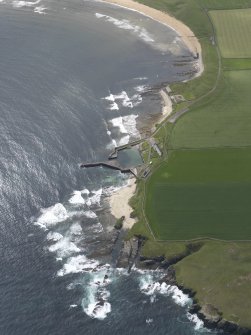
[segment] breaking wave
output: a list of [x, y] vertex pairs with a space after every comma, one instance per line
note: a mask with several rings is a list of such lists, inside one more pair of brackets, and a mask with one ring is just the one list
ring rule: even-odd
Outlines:
[[116, 139], [112, 138], [112, 145], [116, 147], [117, 146], [123, 145], [128, 143], [130, 139], [131, 138], [135, 139], [139, 139], [140, 138], [140, 134], [137, 128], [137, 125], [136, 120], [138, 117], [138, 115], [129, 115], [125, 116], [121, 116], [111, 119], [109, 122], [113, 128], [118, 128], [121, 137]]
[[154, 302], [157, 294], [165, 295], [167, 296], [171, 296], [175, 303], [181, 306], [183, 306], [190, 305], [192, 302], [191, 298], [187, 295], [185, 294], [176, 286], [169, 285], [164, 282], [162, 283], [155, 281], [153, 275], [149, 274], [146, 274], [141, 277], [140, 278], [140, 289], [142, 293], [151, 297], [151, 302]]
[[52, 226], [64, 221], [69, 218], [69, 216], [66, 209], [61, 203], [58, 203], [53, 206], [49, 207], [45, 209], [41, 209], [41, 213], [42, 213], [38, 218], [35, 224], [41, 226], [39, 227], [44, 228], [46, 229]]
[[13, 4], [12, 2], [13, 7], [17, 8], [28, 7], [33, 7], [40, 3], [41, 1], [42, 0], [38, 0], [34, 2], [29, 1], [25, 1], [21, 0], [20, 1], [16, 0], [17, 1], [13, 1]]
[[196, 314], [192, 314], [188, 312], [187, 311], [186, 317], [187, 315], [188, 320], [195, 324], [194, 329], [197, 330], [202, 330], [203, 332], [204, 328], [204, 322], [201, 320], [199, 318]]
[[98, 13], [95, 14], [98, 19], [102, 19], [113, 24], [119, 28], [131, 31], [133, 33], [141, 39], [146, 42], [154, 42], [154, 40], [152, 36], [148, 33], [146, 29], [137, 25], [133, 25], [130, 21], [125, 19], [121, 20], [115, 18], [110, 16]]
[[[109, 96], [104, 97], [103, 100], [105, 100], [109, 102], [109, 107], [107, 107], [111, 110], [119, 110], [122, 106], [126, 108], [130, 108], [131, 109], [137, 106], [142, 102], [142, 98], [140, 94], [137, 93], [132, 95], [133, 96], [129, 97], [126, 91], [122, 91], [121, 93], [115, 94], [110, 93]], [[135, 90], [137, 92], [143, 92], [138, 90], [138, 87], [136, 87]]]
[[39, 6], [34, 8], [34, 13], [36, 13], [44, 15], [46, 14], [45, 11], [47, 8], [42, 6]]

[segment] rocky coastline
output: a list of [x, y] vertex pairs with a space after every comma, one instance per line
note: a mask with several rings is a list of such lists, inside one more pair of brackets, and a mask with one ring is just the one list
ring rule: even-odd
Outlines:
[[133, 266], [143, 270], [154, 270], [161, 269], [165, 271], [165, 275], [159, 281], [160, 284], [164, 282], [169, 285], [177, 286], [183, 293], [188, 295], [193, 301], [193, 303], [189, 309], [189, 313], [197, 315], [204, 323], [205, 327], [214, 330], [222, 330], [227, 333], [237, 335], [251, 335], [251, 329], [242, 327], [232, 322], [225, 320], [221, 312], [217, 308], [210, 304], [200, 305], [200, 302], [196, 298], [196, 292], [189, 288], [182, 286], [177, 280], [175, 270], [173, 266], [178, 262], [192, 253], [198, 251], [202, 245], [199, 243], [187, 245], [187, 249], [184, 253], [168, 259], [161, 255], [157, 257], [150, 258], [146, 257], [141, 254], [141, 249], [146, 239], [142, 236], [135, 236], [129, 240], [124, 240], [119, 255], [116, 265], [118, 267], [126, 268], [130, 272]]

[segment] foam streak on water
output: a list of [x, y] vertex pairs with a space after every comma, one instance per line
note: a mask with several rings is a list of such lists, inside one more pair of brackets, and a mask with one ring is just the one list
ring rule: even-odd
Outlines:
[[[126, 91], [122, 91], [121, 93], [115, 94], [110, 93], [110, 95], [103, 98], [103, 99], [109, 102], [109, 109], [112, 110], [118, 110], [122, 107], [128, 108], [131, 109], [137, 106], [142, 102], [142, 98], [140, 94], [136, 93], [129, 97]], [[136, 87], [134, 88], [136, 92], [143, 92], [144, 90], [139, 89], [139, 87]]]
[[129, 20], [123, 19], [125, 20], [120, 20], [110, 16], [98, 13], [95, 14], [98, 19], [102, 19], [113, 24], [117, 27], [123, 29], [131, 31], [141, 39], [146, 42], [154, 42], [154, 40], [150, 34], [148, 33], [146, 29], [141, 27], [137, 25], [133, 25]]

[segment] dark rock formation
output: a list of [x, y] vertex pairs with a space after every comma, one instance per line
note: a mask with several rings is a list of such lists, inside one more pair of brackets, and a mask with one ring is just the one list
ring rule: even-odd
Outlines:
[[132, 267], [135, 263], [136, 263], [139, 256], [139, 252], [142, 246], [144, 239], [144, 238], [140, 236], [136, 236], [127, 241], [124, 241], [117, 262], [117, 267], [121, 267], [128, 268], [129, 273]]
[[203, 243], [197, 243], [199, 242], [195, 243], [191, 243], [186, 245], [186, 250], [182, 253], [166, 258], [163, 256], [154, 257], [150, 257], [140, 256], [137, 266], [141, 268], [154, 269], [160, 268], [164, 269], [168, 269], [171, 265], [173, 265], [177, 263], [184, 258], [193, 253], [198, 251], [203, 245]]

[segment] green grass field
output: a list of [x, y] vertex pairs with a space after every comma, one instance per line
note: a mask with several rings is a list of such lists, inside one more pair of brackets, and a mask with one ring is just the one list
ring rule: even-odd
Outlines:
[[251, 70], [251, 58], [230, 58], [226, 58], [222, 60], [223, 70]]
[[147, 183], [146, 192], [146, 214], [150, 225], [156, 237], [163, 240], [188, 240], [203, 237], [208, 237], [226, 240], [251, 240], [251, 208], [250, 204], [251, 194], [251, 149], [227, 149], [225, 150], [179, 151], [173, 152], [167, 163], [163, 164], [153, 175]]
[[251, 82], [251, 71], [225, 71], [214, 95], [207, 98], [199, 106], [195, 106], [191, 111], [180, 118], [174, 128], [169, 146], [173, 148], [199, 148], [233, 146], [246, 146], [251, 145], [251, 96], [250, 92]]
[[218, 44], [220, 48], [222, 56], [226, 58], [247, 58], [251, 57], [251, 41], [250, 37], [251, 33], [251, 9], [240, 9], [236, 10], [219, 10], [210, 12], [210, 16], [211, 16], [216, 29]]
[[227, 9], [246, 8], [251, 7], [251, 0], [208, 0], [196, 0], [198, 4], [207, 9]]
[[251, 302], [250, 295], [251, 273], [251, 252], [250, 243], [235, 243], [213, 242], [207, 242], [199, 251], [185, 258], [175, 265], [176, 275], [178, 282], [187, 287], [192, 289], [197, 292], [195, 297], [201, 305], [207, 304], [211, 304], [224, 314], [223, 316], [226, 320], [234, 322], [243, 327], [247, 327], [251, 328]]

